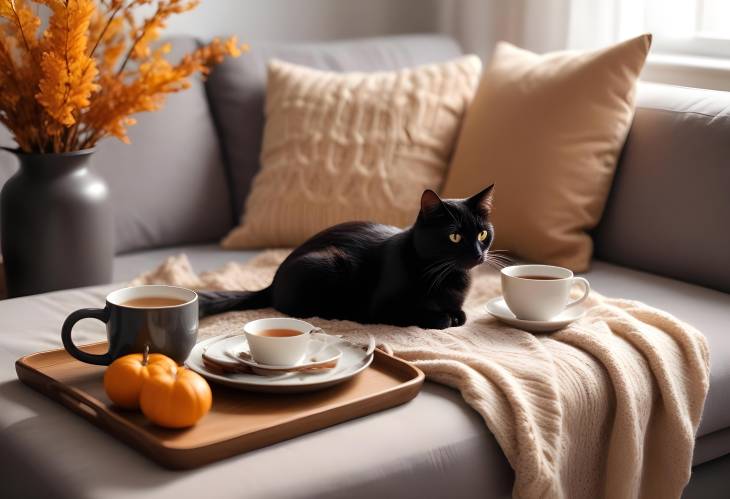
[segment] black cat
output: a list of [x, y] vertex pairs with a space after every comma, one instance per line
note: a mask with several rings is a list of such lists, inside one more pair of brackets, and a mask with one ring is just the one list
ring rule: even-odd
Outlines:
[[493, 236], [493, 228], [489, 221], [493, 185], [466, 199], [441, 200], [431, 189], [422, 194], [420, 212], [414, 225], [404, 230], [386, 225], [363, 222], [350, 222], [337, 225], [318, 233], [293, 251], [280, 266], [271, 285], [261, 291], [215, 292], [200, 293], [201, 316], [229, 311], [270, 307], [291, 316], [349, 320], [365, 323], [384, 323], [399, 326], [415, 325], [425, 328], [440, 329], [462, 325], [466, 320], [462, 306], [470, 281], [469, 270], [485, 261]]

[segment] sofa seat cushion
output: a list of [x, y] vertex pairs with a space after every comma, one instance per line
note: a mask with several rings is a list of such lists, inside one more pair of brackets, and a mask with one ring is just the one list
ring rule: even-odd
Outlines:
[[[635, 270], [602, 261], [593, 260], [590, 271], [581, 275], [589, 279], [594, 290], [607, 296], [639, 300], [657, 308], [665, 310], [697, 328], [709, 339], [711, 358], [711, 385], [698, 435], [702, 436], [721, 430], [730, 428], [730, 398], [725, 394], [730, 393], [730, 294]], [[115, 281], [130, 280], [145, 271], [151, 270], [164, 261], [167, 257], [183, 253], [187, 255], [195, 271], [213, 270], [231, 261], [243, 262], [255, 255], [256, 251], [226, 251], [212, 245], [194, 246], [162, 249], [120, 256], [115, 259]]]
[[[582, 275], [590, 281], [594, 290], [608, 296], [639, 300], [657, 308], [667, 311], [698, 329], [707, 337], [710, 348], [710, 387], [698, 433], [700, 437], [711, 433], [730, 428], [730, 335], [730, 294], [639, 271], [600, 261], [594, 260], [590, 271]], [[730, 439], [724, 439], [729, 443], [725, 452], [730, 452]]]
[[[283, 497], [308, 498], [436, 497], [508, 499], [511, 495], [513, 474], [498, 445], [478, 415], [463, 402], [459, 393], [444, 386], [427, 383], [418, 397], [404, 405], [183, 473], [167, 471], [56, 403], [17, 382], [12, 362], [24, 354], [61, 347], [59, 328], [67, 314], [78, 308], [101, 306], [105, 294], [123, 283], [109, 286], [62, 291], [0, 302], [0, 450], [0, 474], [7, 497], [51, 497], [56, 498], [111, 497], [163, 498], [204, 496], [214, 490], [216, 498], [249, 498]], [[212, 247], [186, 247], [118, 257], [118, 273], [131, 277], [157, 265], [165, 256], [186, 253], [197, 270], [214, 269], [226, 261], [248, 259], [253, 253], [215, 251]], [[102, 324], [88, 319], [74, 328], [74, 340], [80, 344], [102, 340], [105, 336]], [[21, 489], [24, 495], [12, 493]]]
[[[456, 391], [427, 381], [418, 397], [408, 404], [180, 474], [167, 472], [62, 407], [18, 383], [12, 365], [14, 359], [32, 352], [60, 347], [59, 327], [64, 317], [75, 308], [100, 306], [107, 291], [124, 284], [50, 293], [0, 302], [0, 447], [6, 451], [0, 458], [6, 491], [33, 484], [38, 497], [126, 497], [132, 490], [139, 498], [186, 497], [214, 489], [218, 498], [241, 496], [241, 470], [257, 479], [245, 481], [246, 497], [276, 497], [361, 498], [381, 496], [417, 497], [511, 497], [513, 474], [495, 440], [477, 414], [469, 408]], [[724, 341], [730, 321], [730, 295], [595, 261], [588, 277], [599, 293], [638, 299], [666, 309], [697, 326], [709, 337], [712, 359], [712, 385], [695, 452], [695, 465], [730, 453], [730, 432], [721, 429], [730, 426], [729, 411], [722, 412], [723, 397], [730, 389], [730, 342]], [[155, 267], [169, 256], [186, 253], [196, 271], [212, 270], [230, 261], [245, 261], [256, 253], [225, 251], [212, 245], [168, 248], [116, 257], [115, 278], [123, 282]], [[103, 327], [93, 320], [79, 323], [75, 341], [82, 343], [103, 339]], [[301, 467], [301, 456], [307, 456], [309, 466]], [[125, 469], [123, 480], [117, 470]]]
[[241, 214], [254, 177], [260, 168], [259, 158], [261, 151], [264, 122], [264, 107], [266, 88], [267, 65], [273, 58], [318, 69], [342, 72], [362, 71], [366, 72], [395, 70], [449, 60], [461, 55], [461, 50], [452, 39], [439, 35], [406, 35], [360, 40], [314, 43], [289, 43], [257, 42], [251, 43], [251, 50], [239, 59], [228, 59], [215, 68], [206, 83], [211, 106], [221, 139], [230, 178], [233, 198], [237, 219]]
[[[710, 345], [711, 363], [711, 383], [703, 417], [698, 433], [699, 437], [726, 430], [727, 435], [719, 440], [717, 434], [713, 435], [714, 449], [719, 448], [717, 442], [722, 441], [726, 452], [730, 452], [730, 398], [725, 394], [730, 393], [730, 294], [623, 267], [594, 259], [590, 271], [582, 275], [589, 279], [594, 290], [604, 295], [638, 300], [671, 313], [700, 330], [708, 339]], [[169, 248], [117, 257], [115, 264], [115, 279], [128, 280], [147, 270], [153, 269], [169, 256], [186, 253], [195, 271], [213, 270], [230, 261], [243, 262], [257, 253], [252, 251], [226, 251], [211, 245], [176, 248]]]

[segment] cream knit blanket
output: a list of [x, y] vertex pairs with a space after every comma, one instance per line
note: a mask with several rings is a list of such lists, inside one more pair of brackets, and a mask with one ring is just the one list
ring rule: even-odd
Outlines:
[[[503, 325], [484, 313], [485, 302], [500, 293], [499, 275], [487, 268], [475, 271], [475, 278], [464, 307], [468, 317], [466, 325], [441, 331], [310, 319], [329, 333], [340, 334], [356, 342], [365, 342], [366, 333], [372, 333], [398, 356], [419, 366], [430, 380], [458, 389], [466, 402], [481, 415], [515, 471], [514, 498], [678, 498], [690, 476], [694, 441], [709, 383], [709, 355], [706, 340], [697, 330], [664, 312], [635, 301], [603, 298], [594, 292], [589, 300], [587, 317], [556, 333], [535, 335]], [[259, 289], [269, 284], [286, 251], [268, 251], [244, 264], [230, 263], [219, 270], [196, 275], [184, 254], [167, 260], [158, 269], [138, 278], [135, 283], [168, 283], [196, 289]], [[202, 338], [227, 332], [252, 319], [279, 314], [272, 309], [228, 313], [204, 319], [199, 330]]]

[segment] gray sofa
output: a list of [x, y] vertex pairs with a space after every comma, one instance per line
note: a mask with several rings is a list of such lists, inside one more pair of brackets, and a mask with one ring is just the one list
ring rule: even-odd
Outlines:
[[[15, 380], [13, 360], [31, 352], [60, 347], [59, 324], [72, 309], [102, 304], [104, 294], [119, 284], [49, 293], [0, 302], [0, 477], [4, 497], [190, 497], [510, 497], [513, 472], [484, 424], [455, 391], [430, 383], [410, 404], [191, 471], [170, 473]], [[709, 339], [712, 360], [711, 387], [697, 439], [694, 474], [684, 497], [727, 497], [726, 475], [730, 468], [730, 215], [730, 93], [641, 84], [635, 120], [625, 146], [605, 214], [594, 235], [596, 259], [586, 276], [599, 293], [641, 300], [667, 310], [700, 329]], [[196, 82], [188, 92], [171, 97], [162, 112], [139, 117], [139, 124], [131, 129], [131, 147], [109, 140], [100, 145], [94, 163], [107, 179], [114, 197], [118, 256], [115, 262], [115, 281], [120, 283], [158, 264], [167, 256], [186, 252], [197, 270], [213, 269], [229, 261], [249, 259], [253, 252], [224, 252], [215, 243], [236, 223], [257, 168], [262, 130], [266, 61], [273, 57], [317, 67], [343, 71], [389, 69], [448, 59], [461, 52], [451, 39], [428, 35], [309, 45], [255, 43], [251, 54], [221, 64], [206, 83]], [[98, 324], [81, 323], [76, 341], [97, 341], [105, 335]], [[11, 155], [0, 154], [0, 185], [16, 168]], [[175, 39], [178, 51], [193, 48], [195, 39]]]

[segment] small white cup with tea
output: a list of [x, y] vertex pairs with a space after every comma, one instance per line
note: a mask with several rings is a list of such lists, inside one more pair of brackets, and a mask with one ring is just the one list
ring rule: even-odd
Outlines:
[[244, 331], [253, 360], [257, 363], [274, 366], [292, 366], [297, 364], [303, 357], [310, 339], [310, 332], [316, 328], [311, 324], [302, 320], [287, 318], [267, 318], [252, 321], [245, 324]]
[[[567, 308], [577, 306], [586, 300], [590, 293], [590, 284], [586, 279], [574, 276], [572, 271], [561, 267], [545, 265], [515, 265], [501, 269], [501, 279], [503, 295], [507, 305], [518, 319], [536, 321], [548, 321], [557, 316]], [[584, 289], [583, 295], [579, 298], [569, 302], [571, 288], [577, 284], [581, 285]]]

